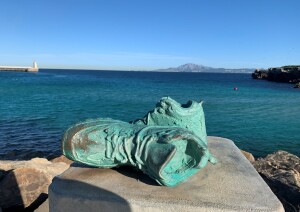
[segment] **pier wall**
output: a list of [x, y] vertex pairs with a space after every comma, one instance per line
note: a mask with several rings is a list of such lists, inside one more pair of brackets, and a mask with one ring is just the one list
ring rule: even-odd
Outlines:
[[39, 68], [38, 69], [37, 65], [35, 61], [33, 64], [33, 67], [27, 67], [11, 66], [0, 66], [0, 71], [9, 71], [24, 72], [38, 72]]

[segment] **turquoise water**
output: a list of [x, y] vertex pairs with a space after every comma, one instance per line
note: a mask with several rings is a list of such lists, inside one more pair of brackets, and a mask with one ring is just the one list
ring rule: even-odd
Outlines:
[[[300, 156], [300, 90], [295, 89], [289, 84], [282, 84], [265, 81], [253, 80], [249, 74], [180, 73], [128, 72], [123, 72], [64, 70], [40, 70], [39, 73], [0, 72], [0, 159], [27, 159], [38, 156], [50, 158], [61, 154], [60, 147], [60, 141], [64, 131], [71, 125], [88, 118], [107, 117], [128, 121], [143, 117], [147, 111], [153, 109], [157, 101], [164, 96], [169, 96], [181, 103], [185, 103], [188, 99], [203, 100], [208, 134], [232, 139], [238, 147], [252, 153], [256, 156], [262, 156], [280, 149], [285, 150]], [[237, 92], [232, 89], [238, 87]]]

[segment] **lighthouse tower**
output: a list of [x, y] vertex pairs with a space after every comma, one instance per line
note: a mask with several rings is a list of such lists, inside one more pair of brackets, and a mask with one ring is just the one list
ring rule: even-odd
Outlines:
[[33, 64], [33, 68], [39, 69], [38, 68], [36, 61], [34, 61]]
[[38, 72], [39, 69], [37, 64], [35, 60], [33, 63], [33, 66], [28, 69], [28, 72]]

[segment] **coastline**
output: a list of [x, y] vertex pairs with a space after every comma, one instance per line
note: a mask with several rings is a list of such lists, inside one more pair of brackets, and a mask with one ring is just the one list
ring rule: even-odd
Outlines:
[[265, 80], [282, 83], [289, 83], [294, 84], [294, 88], [300, 88], [300, 66], [282, 66], [284, 67], [274, 68], [270, 68], [267, 70], [262, 70], [256, 69], [252, 74], [252, 78], [255, 79], [260, 79]]

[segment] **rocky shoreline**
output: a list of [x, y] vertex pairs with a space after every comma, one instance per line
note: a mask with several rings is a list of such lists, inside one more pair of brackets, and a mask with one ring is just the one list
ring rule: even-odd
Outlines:
[[277, 82], [287, 83], [291, 83], [294, 84], [294, 88], [300, 88], [300, 66], [282, 66], [284, 67], [274, 68], [270, 68], [267, 70], [262, 70], [256, 69], [252, 74], [252, 78], [255, 79], [260, 79], [272, 81]]
[[284, 151], [278, 151], [268, 155], [264, 158], [260, 158], [253, 162], [252, 163], [257, 171], [269, 186], [273, 192], [278, 198], [282, 203], [286, 211], [300, 212], [300, 158], [294, 155]]
[[[61, 156], [50, 161], [43, 158], [36, 158], [26, 161], [0, 161], [0, 211], [35, 211], [41, 204], [47, 200], [48, 196], [48, 187], [55, 176], [60, 174], [70, 167], [73, 162], [65, 157]], [[249, 160], [282, 203], [286, 211], [300, 211], [300, 158], [294, 155], [284, 151], [278, 151], [263, 158], [255, 159], [252, 154], [241, 150], [245, 157]]]
[[26, 161], [12, 161], [6, 160], [0, 161], [0, 212], [2, 207], [2, 211], [33, 211], [43, 203], [48, 197], [48, 188], [51, 183], [53, 178], [68, 169], [73, 161], [69, 160], [63, 156], [61, 156], [50, 161], [44, 158], [34, 158], [30, 160]]

